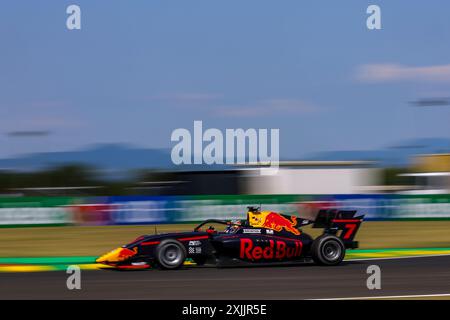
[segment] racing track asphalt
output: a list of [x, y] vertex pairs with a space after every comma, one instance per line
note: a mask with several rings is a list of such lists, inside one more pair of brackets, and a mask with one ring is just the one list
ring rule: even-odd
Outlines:
[[[0, 273], [0, 299], [190, 299], [304, 299], [327, 298], [433, 294], [450, 293], [450, 256], [432, 257], [408, 258], [385, 260], [348, 261], [337, 267], [321, 267], [310, 264], [291, 266], [283, 266], [234, 268], [188, 267], [174, 271], [148, 270], [142, 271], [82, 270], [81, 290], [68, 290], [65, 285], [68, 275], [64, 272]], [[367, 274], [367, 267], [373, 264], [381, 266], [381, 290], [368, 290], [366, 286]]]

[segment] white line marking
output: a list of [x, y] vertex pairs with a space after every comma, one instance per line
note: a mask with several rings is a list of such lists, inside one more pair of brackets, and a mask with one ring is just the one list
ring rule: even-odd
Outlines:
[[316, 299], [311, 299], [314, 300], [354, 300], [375, 299], [383, 299], [404, 298], [415, 298], [436, 297], [443, 297], [450, 296], [450, 293], [445, 293], [441, 294], [434, 294], [414, 295], [403, 295], [383, 296], [375, 296], [355, 297], [334, 298]]
[[450, 254], [434, 254], [432, 255], [427, 255], [409, 256], [389, 257], [385, 257], [367, 258], [347, 259], [343, 260], [347, 262], [355, 261], [359, 261], [376, 260], [384, 260], [403, 259], [418, 258], [437, 257], [450, 256]]

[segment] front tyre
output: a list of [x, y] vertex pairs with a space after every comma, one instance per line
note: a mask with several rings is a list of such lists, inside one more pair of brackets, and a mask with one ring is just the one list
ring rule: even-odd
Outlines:
[[156, 259], [160, 267], [164, 269], [176, 269], [182, 266], [185, 260], [186, 256], [186, 252], [185, 248], [178, 240], [168, 239], [161, 242], [156, 249]]
[[344, 258], [345, 254], [345, 248], [344, 244], [341, 239], [333, 235], [322, 235], [315, 239], [311, 247], [311, 254], [313, 259], [316, 264], [322, 265], [326, 265], [330, 266], [339, 264]]

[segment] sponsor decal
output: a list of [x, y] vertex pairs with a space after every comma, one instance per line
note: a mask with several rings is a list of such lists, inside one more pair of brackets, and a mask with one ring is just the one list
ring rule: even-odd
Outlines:
[[106, 263], [104, 264], [111, 263], [115, 263], [123, 261], [135, 255], [136, 251], [128, 249], [129, 248], [118, 248], [96, 259], [97, 264], [98, 263]]
[[243, 233], [248, 234], [259, 234], [261, 233], [261, 229], [243, 229]]
[[188, 248], [189, 254], [201, 254], [202, 252], [202, 248], [200, 247], [190, 247]]
[[274, 231], [271, 229], [266, 229], [266, 234], [274, 234]]
[[266, 259], [268, 260], [273, 259], [280, 259], [292, 258], [301, 256], [302, 250], [302, 242], [295, 240], [294, 242], [294, 246], [288, 245], [285, 241], [277, 240], [269, 240], [267, 246], [254, 245], [253, 241], [250, 239], [241, 238], [240, 241], [240, 258], [243, 259], [255, 260]]
[[199, 246], [201, 245], [201, 241], [195, 240], [193, 241], [189, 241], [189, 244], [187, 245], [192, 246]]

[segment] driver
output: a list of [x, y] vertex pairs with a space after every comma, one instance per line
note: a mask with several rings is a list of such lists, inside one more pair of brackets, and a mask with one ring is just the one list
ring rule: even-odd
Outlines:
[[225, 230], [225, 233], [234, 233], [241, 227], [242, 223], [240, 220], [231, 220], [229, 224]]

